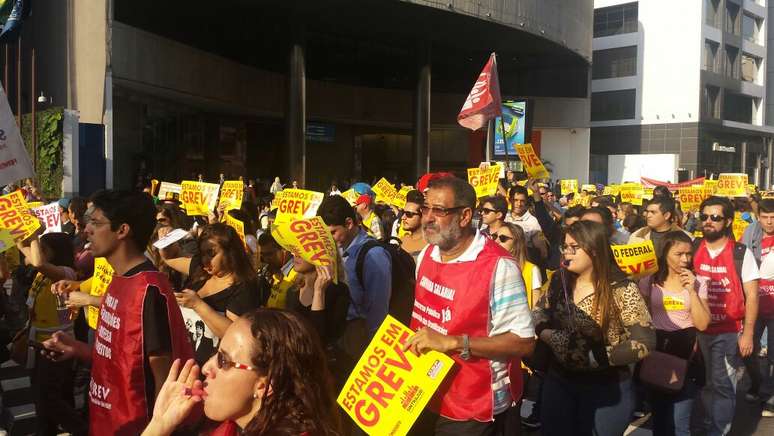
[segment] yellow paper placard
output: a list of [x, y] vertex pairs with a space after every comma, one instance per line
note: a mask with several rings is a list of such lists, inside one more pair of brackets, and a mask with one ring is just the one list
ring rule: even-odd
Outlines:
[[530, 178], [541, 179], [545, 179], [550, 177], [549, 173], [538, 156], [535, 154], [532, 144], [526, 143], [528, 144], [516, 144], [516, 150]]
[[749, 224], [748, 222], [743, 219], [740, 212], [736, 212], [734, 215], [734, 219], [732, 225], [732, 229], [734, 236], [734, 240], [740, 241], [743, 235], [745, 230]]
[[282, 194], [277, 201], [277, 215], [274, 223], [287, 223], [299, 219], [315, 217], [318, 208], [325, 196], [323, 193], [312, 191], [296, 189], [286, 189], [280, 192]]
[[310, 218], [272, 225], [271, 234], [278, 243], [295, 256], [299, 256], [313, 265], [322, 266], [333, 265], [334, 281], [337, 282], [338, 273], [337, 268], [337, 258], [338, 250], [328, 227], [320, 216], [315, 216]]
[[380, 203], [391, 204], [393, 200], [398, 193], [394, 185], [391, 184], [386, 178], [382, 177], [372, 188], [372, 190], [376, 195], [375, 201]]
[[703, 232], [700, 230], [695, 230], [693, 233], [693, 237], [696, 238], [702, 238], [703, 236]]
[[702, 201], [706, 198], [705, 193], [706, 192], [703, 186], [696, 187], [683, 188], [679, 190], [678, 197], [679, 201], [684, 212], [689, 212], [697, 211]]
[[561, 195], [566, 195], [572, 193], [576, 193], [578, 190], [578, 179], [565, 179], [560, 181], [560, 185]]
[[[95, 258], [94, 273], [91, 279], [89, 280], [91, 285], [88, 289], [88, 293], [91, 295], [100, 297], [105, 294], [112, 280], [114, 272], [113, 268], [104, 257]], [[99, 314], [99, 307], [87, 306], [87, 322], [91, 329], [96, 329], [97, 322]]]
[[13, 238], [14, 243], [24, 240], [33, 234], [37, 229], [41, 227], [41, 223], [35, 215], [29, 210], [29, 206], [25, 200], [22, 191], [18, 190], [0, 197], [0, 228], [7, 229]]
[[182, 189], [181, 185], [162, 181], [159, 186], [158, 195], [157, 195], [160, 200], [170, 200], [174, 199], [174, 193], [180, 195]]
[[245, 237], [244, 224], [242, 221], [233, 217], [228, 213], [224, 213], [224, 222], [227, 225], [235, 229], [241, 240], [246, 251], [247, 250], [247, 246]]
[[662, 299], [663, 305], [666, 311], [680, 311], [685, 310], [685, 300], [679, 297], [664, 295]]
[[652, 274], [658, 271], [657, 259], [652, 241], [649, 240], [641, 243], [611, 246], [616, 261], [621, 270], [633, 279], [638, 279], [647, 275]]
[[402, 436], [406, 435], [454, 363], [448, 355], [433, 351], [418, 356], [409, 351], [403, 351], [405, 341], [414, 334], [410, 329], [392, 317], [388, 315], [361, 357], [348, 379], [338, 397], [337, 402], [362, 430], [371, 435], [383, 435]]
[[221, 187], [220, 192], [220, 197], [218, 203], [218, 208], [225, 204], [225, 211], [236, 209], [240, 209], [242, 204], [244, 193], [244, 182], [238, 180], [236, 181], [225, 181]]
[[612, 184], [604, 187], [602, 195], [606, 195], [615, 196], [619, 195], [620, 191], [620, 185], [616, 184]]
[[594, 192], [596, 192], [597, 188], [596, 185], [592, 184], [583, 184], [581, 187], [581, 191]]
[[402, 209], [406, 206], [407, 193], [414, 189], [410, 186], [405, 186], [400, 189], [396, 195], [393, 200], [392, 205], [401, 209]]
[[468, 182], [475, 189], [477, 198], [481, 198], [494, 195], [496, 194], [499, 181], [499, 175], [502, 167], [499, 165], [493, 165], [488, 168], [483, 170], [480, 168], [467, 168]]
[[210, 212], [214, 211], [218, 196], [219, 185], [217, 184], [193, 181], [183, 181], [181, 185], [181, 190], [180, 199], [185, 209], [188, 216], [208, 216]]
[[341, 196], [345, 198], [349, 203], [350, 204], [354, 206], [358, 196], [354, 189], [349, 189], [341, 193]]
[[0, 253], [4, 252], [9, 249], [15, 246], [14, 238], [13, 237], [8, 229], [0, 229]]
[[652, 200], [653, 198], [653, 193], [654, 189], [652, 188], [644, 188], [643, 191], [642, 199], [645, 200]]
[[743, 197], [747, 196], [748, 175], [743, 173], [721, 173], [719, 176], [716, 189], [714, 195], [726, 197]]
[[625, 203], [629, 203], [633, 205], [642, 205], [642, 198], [644, 191], [642, 185], [638, 183], [625, 183], [621, 185], [620, 190], [621, 201]]
[[44, 206], [46, 204], [43, 202], [39, 201], [35, 201], [33, 202], [29, 202], [27, 203], [29, 208], [32, 209]]

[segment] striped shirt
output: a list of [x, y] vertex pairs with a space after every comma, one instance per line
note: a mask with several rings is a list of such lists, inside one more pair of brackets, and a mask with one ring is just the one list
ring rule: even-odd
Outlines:
[[[511, 258], [500, 258], [497, 263], [494, 274], [490, 282], [489, 303], [489, 338], [505, 333], [512, 333], [522, 338], [533, 338], [535, 334], [521, 271], [515, 259]], [[492, 372], [493, 414], [496, 415], [508, 409], [514, 402], [509, 390], [508, 362], [500, 360], [490, 360]], [[463, 254], [447, 263], [474, 262], [483, 249], [486, 241], [486, 236], [477, 231], [473, 241]], [[417, 266], [418, 271], [426, 249], [432, 247], [431, 258], [438, 263], [442, 262], [438, 246], [428, 246], [418, 256], [419, 262]]]

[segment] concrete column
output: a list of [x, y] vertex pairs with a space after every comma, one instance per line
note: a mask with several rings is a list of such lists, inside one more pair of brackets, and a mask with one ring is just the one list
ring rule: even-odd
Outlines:
[[305, 55], [303, 43], [304, 38], [302, 29], [297, 29], [290, 49], [289, 58], [288, 89], [288, 99], [286, 109], [286, 135], [287, 141], [288, 185], [294, 180], [298, 181], [299, 186], [306, 188], [306, 135], [305, 68]]
[[761, 177], [762, 159], [762, 154], [756, 152], [755, 157], [755, 166], [753, 179], [753, 183], [758, 186], [760, 186]]
[[765, 175], [765, 185], [764, 189], [768, 190], [771, 188], [772, 180], [772, 167], [774, 164], [774, 138], [766, 138], [767, 150], [767, 163]]
[[741, 164], [740, 173], [746, 173], [747, 151], [747, 143], [745, 140], [743, 143], [742, 141], [740, 148], [741, 160]]
[[430, 165], [429, 151], [430, 129], [431, 81], [431, 54], [429, 42], [421, 42], [418, 47], [418, 73], [416, 86], [414, 94], [413, 139], [413, 150], [415, 169], [415, 175], [417, 179], [429, 171]]

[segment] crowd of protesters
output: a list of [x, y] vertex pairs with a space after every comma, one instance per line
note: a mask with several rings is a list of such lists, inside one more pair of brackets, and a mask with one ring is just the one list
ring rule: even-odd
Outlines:
[[[544, 435], [623, 435], [637, 411], [651, 412], [655, 435], [692, 435], [692, 416], [701, 408], [703, 431], [709, 435], [728, 435], [735, 411], [739, 376], [744, 367], [752, 383], [746, 399], [763, 403], [763, 416], [774, 416], [774, 355], [761, 364], [774, 339], [774, 264], [774, 199], [708, 197], [695, 211], [683, 210], [673, 193], [661, 186], [641, 206], [623, 203], [619, 195], [561, 194], [558, 185], [530, 180], [519, 182], [510, 170], [493, 195], [481, 198], [467, 181], [450, 173], [425, 174], [408, 192], [403, 208], [380, 203], [369, 183], [353, 183], [354, 201], [340, 196], [344, 186], [333, 184], [318, 209], [338, 248], [336, 266], [315, 266], [282, 247], [272, 232], [272, 197], [286, 188], [277, 177], [268, 189], [258, 193], [255, 182], [246, 183], [241, 209], [214, 209], [208, 217], [186, 215], [177, 196], [154, 198], [152, 188], [134, 192], [100, 191], [87, 198], [60, 199], [62, 233], [36, 233], [2, 254], [0, 269], [10, 291], [3, 294], [3, 336], [12, 340], [13, 358], [32, 370], [38, 434], [196, 434], [314, 435], [359, 434], [360, 430], [336, 405], [334, 397], [388, 313], [405, 322], [416, 332], [405, 345], [416, 353], [437, 350], [453, 357], [456, 366], [412, 429], [412, 434], [512, 435], [539, 428]], [[623, 273], [614, 256], [612, 247], [652, 240], [659, 271], [636, 279]], [[98, 294], [95, 262], [103, 257], [112, 269], [112, 280], [104, 295]], [[738, 242], [731, 226], [738, 211], [749, 224]], [[672, 368], [680, 386], [664, 386], [657, 368]], [[186, 236], [159, 249], [153, 243], [180, 229]], [[244, 223], [244, 240], [224, 221], [225, 213]], [[86, 410], [76, 409], [73, 399], [80, 385], [86, 397]], [[28, 201], [44, 200], [35, 188], [21, 187]], [[522, 400], [532, 398], [532, 412], [522, 418]]]

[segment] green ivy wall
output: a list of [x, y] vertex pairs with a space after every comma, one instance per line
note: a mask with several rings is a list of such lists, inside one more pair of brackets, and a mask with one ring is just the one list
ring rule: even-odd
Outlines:
[[[61, 192], [63, 173], [62, 151], [63, 145], [63, 107], [54, 107], [36, 113], [36, 124], [38, 151], [36, 170], [36, 182], [43, 193], [48, 199], [56, 199], [61, 197]], [[23, 124], [21, 132], [24, 143], [32, 160], [32, 128], [31, 124], [32, 118], [31, 114], [24, 114], [23, 119]]]

